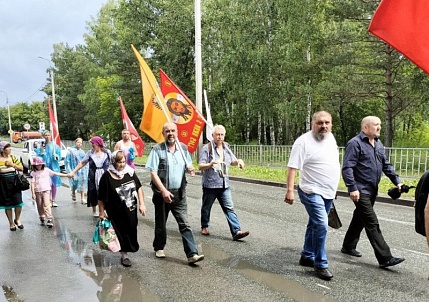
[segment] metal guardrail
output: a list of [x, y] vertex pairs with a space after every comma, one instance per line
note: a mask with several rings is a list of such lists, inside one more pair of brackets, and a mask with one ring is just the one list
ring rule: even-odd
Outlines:
[[[230, 145], [231, 149], [236, 156], [243, 159], [247, 165], [253, 165], [280, 168], [285, 168], [289, 158], [292, 147], [291, 145], [279, 145], [275, 146], [267, 145]], [[385, 148], [387, 154], [397, 173], [402, 177], [406, 177], [419, 178], [425, 171], [429, 169], [429, 148]], [[146, 143], [144, 155], [148, 155], [154, 143]], [[339, 147], [340, 163], [342, 163], [344, 154], [344, 147]], [[86, 140], [83, 145], [83, 150], [88, 150], [91, 148], [91, 144]], [[74, 145], [74, 141], [63, 141], [64, 145], [67, 147]], [[192, 156], [194, 160], [198, 156], [195, 152]]]

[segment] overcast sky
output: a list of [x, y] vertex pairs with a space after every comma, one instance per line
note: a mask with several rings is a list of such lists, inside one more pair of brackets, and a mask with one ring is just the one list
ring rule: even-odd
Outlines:
[[47, 97], [45, 93], [38, 91], [46, 84], [46, 80], [49, 76], [47, 72], [49, 65], [48, 61], [38, 58], [39, 56], [48, 59], [53, 51], [53, 45], [62, 42], [67, 43], [71, 46], [84, 43], [83, 36], [87, 31], [87, 22], [97, 18], [98, 13], [107, 0], [0, 0], [0, 90], [5, 92], [0, 92], [0, 107], [6, 107], [6, 94], [10, 103], [40, 101]]

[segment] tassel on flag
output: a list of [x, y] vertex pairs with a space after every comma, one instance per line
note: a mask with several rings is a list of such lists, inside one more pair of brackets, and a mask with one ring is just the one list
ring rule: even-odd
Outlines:
[[58, 125], [53, 112], [50, 101], [50, 98], [48, 98], [48, 106], [50, 123], [50, 127], [51, 139], [54, 143], [60, 147], [61, 147], [61, 141], [58, 128]]
[[129, 130], [131, 139], [135, 146], [136, 146], [137, 152], [136, 151], [137, 156], [141, 157], [143, 154], [145, 145], [134, 126], [129, 117], [124, 106], [121, 96], [119, 96], [120, 105], [121, 111], [121, 115], [124, 129], [125, 129]]
[[196, 151], [201, 134], [204, 128], [205, 122], [200, 116], [196, 107], [174, 82], [167, 76], [163, 70], [160, 70], [161, 88], [162, 93], [166, 102], [166, 106], [171, 113], [173, 122], [176, 123], [178, 130], [177, 134], [180, 141], [188, 146], [188, 150], [192, 153]]
[[424, 71], [429, 74], [429, 6], [429, 1], [425, 0], [382, 0], [373, 17], [368, 30], [374, 35], [393, 47], [405, 56]]

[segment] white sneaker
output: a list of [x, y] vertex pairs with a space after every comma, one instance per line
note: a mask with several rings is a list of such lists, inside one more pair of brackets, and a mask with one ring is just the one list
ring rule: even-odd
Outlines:
[[99, 213], [97, 212], [93, 212], [93, 217], [99, 218], [97, 217], [99, 217]]
[[159, 250], [155, 251], [155, 254], [156, 258], [163, 258], [167, 257], [165, 255], [164, 250]]
[[56, 202], [52, 202], [52, 207], [58, 207], [58, 204]]
[[194, 263], [204, 260], [204, 255], [195, 255], [193, 256], [188, 258], [188, 263]]
[[52, 219], [48, 219], [46, 225], [48, 228], [52, 228], [53, 226], [53, 224]]

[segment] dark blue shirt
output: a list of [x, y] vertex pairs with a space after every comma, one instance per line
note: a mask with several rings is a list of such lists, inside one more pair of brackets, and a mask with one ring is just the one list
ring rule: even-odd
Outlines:
[[377, 137], [374, 141], [374, 146], [370, 145], [369, 138], [362, 132], [353, 138], [347, 143], [343, 160], [342, 175], [349, 192], [358, 191], [363, 194], [377, 195], [378, 191], [378, 185], [381, 179], [381, 174], [382, 172], [391, 180], [394, 185], [398, 185], [400, 182], [400, 178], [395, 172], [394, 168], [386, 157], [384, 147]]

